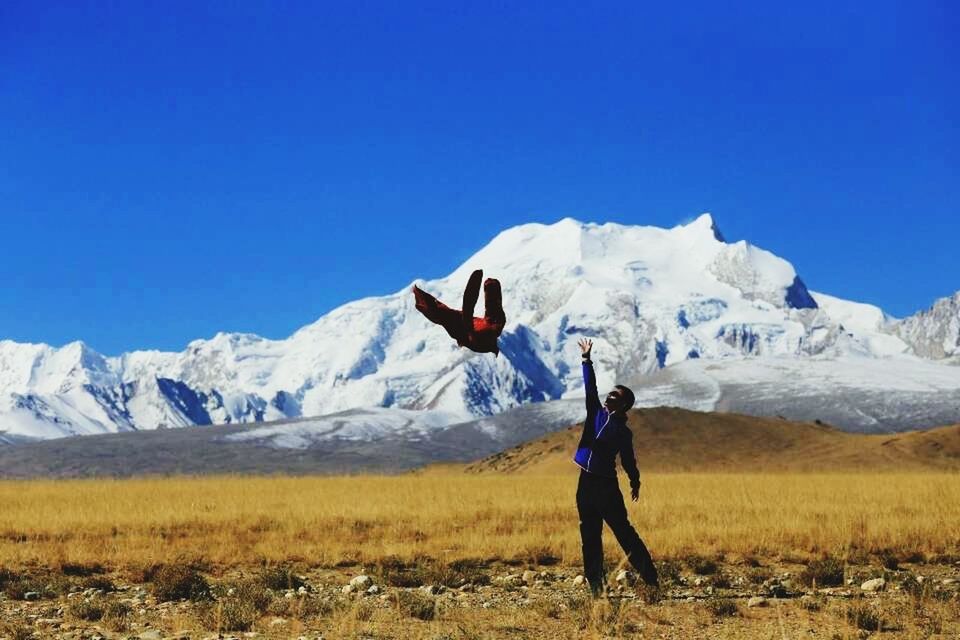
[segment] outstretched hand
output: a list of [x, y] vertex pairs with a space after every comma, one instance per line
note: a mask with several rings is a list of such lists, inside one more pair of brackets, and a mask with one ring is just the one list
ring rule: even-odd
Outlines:
[[637, 502], [639, 498], [639, 486], [636, 487], [631, 489], [631, 499], [633, 502]]
[[581, 348], [582, 356], [588, 358], [590, 357], [591, 352], [593, 344], [591, 339], [581, 338], [578, 342], [579, 347]]

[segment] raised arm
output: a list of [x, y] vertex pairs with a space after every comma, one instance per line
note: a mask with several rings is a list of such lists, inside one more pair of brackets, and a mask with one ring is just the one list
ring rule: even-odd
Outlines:
[[596, 381], [595, 374], [590, 357], [592, 348], [592, 341], [588, 339], [581, 339], [578, 343], [581, 349], [582, 355], [582, 370], [586, 395], [586, 407], [589, 412], [600, 408], [601, 404], [599, 398]]

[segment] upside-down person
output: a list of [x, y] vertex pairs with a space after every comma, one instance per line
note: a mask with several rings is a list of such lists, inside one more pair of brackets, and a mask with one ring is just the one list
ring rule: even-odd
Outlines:
[[617, 385], [607, 395], [602, 405], [599, 398], [591, 357], [592, 341], [582, 338], [579, 343], [582, 353], [582, 368], [586, 394], [587, 415], [574, 460], [581, 469], [576, 496], [583, 555], [585, 576], [595, 597], [605, 593], [605, 571], [603, 566], [602, 529], [604, 521], [609, 525], [631, 564], [646, 584], [654, 587], [658, 587], [658, 575], [648, 550], [629, 521], [623, 497], [617, 480], [616, 459], [617, 454], [630, 482], [632, 500], [636, 502], [639, 497], [640, 480], [632, 443], [632, 433], [626, 423], [626, 411], [632, 407], [635, 399], [632, 390], [622, 385]]
[[431, 322], [441, 325], [460, 347], [466, 347], [476, 352], [499, 354], [498, 339], [506, 323], [502, 302], [501, 286], [498, 280], [489, 278], [483, 282], [485, 304], [483, 317], [473, 317], [474, 308], [478, 299], [483, 274], [482, 270], [475, 270], [470, 277], [464, 291], [462, 310], [452, 309], [415, 285], [411, 288], [416, 298], [415, 307]]

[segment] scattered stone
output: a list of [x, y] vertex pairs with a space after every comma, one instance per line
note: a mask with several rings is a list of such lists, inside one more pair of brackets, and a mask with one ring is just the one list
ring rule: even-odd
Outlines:
[[951, 578], [946, 578], [940, 582], [944, 585], [952, 585], [957, 583], [957, 579]]
[[537, 573], [531, 570], [523, 571], [522, 578], [523, 582], [529, 585], [533, 583], [533, 582], [537, 577]]
[[369, 595], [375, 595], [379, 593], [380, 592], [380, 588], [376, 585], [372, 585], [365, 591]]
[[295, 597], [295, 596], [294, 592], [290, 591], [289, 591], [284, 594], [284, 598], [287, 599], [291, 599]]
[[156, 629], [149, 629], [140, 633], [137, 637], [140, 640], [162, 640], [163, 635], [161, 631]]
[[270, 625], [272, 627], [280, 626], [286, 624], [287, 620], [278, 617], [271, 620]]
[[297, 591], [299, 595], [303, 595], [307, 594], [307, 588], [304, 586], [300, 586]]
[[882, 578], [877, 578], [865, 581], [861, 585], [861, 590], [871, 592], [881, 591], [885, 588], [886, 584], [885, 580]]
[[576, 586], [581, 586], [585, 583], [585, 579], [583, 575], [577, 575], [573, 580], [573, 585]]
[[747, 607], [758, 607], [767, 606], [767, 601], [765, 597], [759, 596], [754, 596], [749, 599], [747, 603]]
[[358, 575], [351, 580], [349, 584], [357, 589], [366, 589], [370, 587], [373, 583], [371, 578], [367, 575]]
[[348, 584], [344, 586], [343, 586], [341, 590], [342, 594], [349, 594], [353, 592], [354, 588], [352, 584]]
[[615, 579], [616, 582], [622, 584], [631, 582], [633, 577], [629, 571], [625, 570], [620, 570]]
[[24, 593], [24, 600], [28, 601], [32, 601], [39, 600], [40, 596], [40, 592], [31, 591]]
[[420, 591], [428, 595], [438, 595], [441, 591], [441, 587], [437, 585], [424, 585], [418, 588]]

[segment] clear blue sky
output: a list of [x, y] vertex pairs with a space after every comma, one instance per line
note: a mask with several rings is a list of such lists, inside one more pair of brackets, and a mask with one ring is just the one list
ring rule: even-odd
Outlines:
[[789, 259], [812, 289], [879, 305], [896, 316], [907, 315], [960, 288], [960, 79], [960, 12], [954, 2], [682, 3], [682, 12], [636, 3], [107, 2], [4, 0], [0, 13], [0, 338], [60, 345], [78, 338], [109, 355], [137, 348], [183, 349], [187, 342], [225, 329], [281, 338], [348, 300], [396, 291], [416, 277], [442, 277], [504, 228], [529, 221], [552, 222], [562, 218], [671, 226], [709, 209], [728, 239], [745, 239]]

